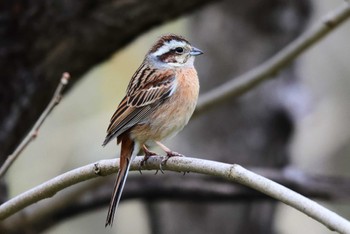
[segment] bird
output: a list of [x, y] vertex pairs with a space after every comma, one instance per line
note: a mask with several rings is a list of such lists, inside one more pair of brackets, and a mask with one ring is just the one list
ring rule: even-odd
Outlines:
[[157, 154], [147, 148], [153, 145], [157, 145], [166, 152], [166, 156], [161, 163], [165, 163], [170, 157], [183, 155], [171, 150], [160, 142], [173, 136], [183, 129], [188, 122], [194, 111], [197, 102], [199, 91], [199, 82], [197, 72], [194, 66], [194, 61], [196, 56], [203, 54], [201, 50], [191, 45], [190, 42], [181, 36], [173, 34], [167, 34], [160, 37], [147, 53], [142, 63], [132, 77], [128, 85], [125, 96], [119, 104], [110, 121], [105, 139], [102, 145], [106, 145], [115, 138], [117, 139], [117, 145], [121, 144], [119, 163], [119, 168], [108, 210], [105, 227], [113, 225], [114, 215], [118, 206], [131, 163], [141, 149], [143, 150], [145, 155], [140, 166], [150, 157]]

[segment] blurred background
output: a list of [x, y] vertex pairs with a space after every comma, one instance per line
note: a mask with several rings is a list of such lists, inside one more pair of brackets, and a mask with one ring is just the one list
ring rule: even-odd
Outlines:
[[[299, 1], [248, 1], [244, 3], [233, 1], [211, 4], [192, 13], [146, 32], [105, 61], [92, 67], [69, 91], [44, 124], [37, 139], [27, 148], [9, 171], [7, 175], [9, 198], [19, 194], [66, 171], [103, 159], [118, 157], [119, 147], [112, 143], [103, 148], [102, 143], [109, 120], [123, 96], [129, 80], [142, 61], [149, 48], [160, 35], [171, 32], [185, 36], [197, 47], [206, 53], [195, 61], [200, 77], [202, 93], [253, 68], [272, 56], [326, 14], [341, 5], [344, 1], [317, 0]], [[347, 64], [350, 60], [350, 23], [347, 22], [305, 53], [271, 80], [239, 98], [222, 104], [190, 122], [187, 128], [180, 134], [167, 142], [177, 151], [189, 156], [258, 167], [279, 168], [291, 166], [313, 175], [349, 176], [350, 130], [347, 126], [350, 118], [350, 68]], [[269, 201], [247, 202], [243, 204], [225, 202], [197, 203], [190, 201], [166, 201], [145, 203], [138, 200], [128, 200], [120, 204], [113, 229], [103, 227], [108, 206], [102, 207], [68, 219], [44, 231], [49, 234], [78, 233], [182, 233], [277, 233], [286, 234], [299, 233], [322, 234], [331, 233], [327, 228], [303, 214], [286, 205]], [[320, 203], [350, 220], [349, 201], [325, 202], [321, 199]], [[96, 45], [96, 50], [105, 45]], [[130, 175], [139, 176], [137, 172]]]

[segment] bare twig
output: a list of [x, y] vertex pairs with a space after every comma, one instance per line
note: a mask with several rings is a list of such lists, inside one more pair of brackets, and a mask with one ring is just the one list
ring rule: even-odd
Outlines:
[[12, 154], [8, 156], [8, 157], [0, 169], [0, 178], [4, 176], [7, 171], [14, 162], [23, 151], [29, 144], [32, 141], [37, 137], [40, 128], [48, 116], [52, 111], [56, 105], [58, 105], [61, 99], [64, 88], [68, 83], [68, 81], [70, 77], [69, 73], [63, 73], [60, 81], [52, 98], [50, 102], [35, 124], [34, 125], [32, 129], [18, 146]]
[[343, 6], [330, 13], [321, 19], [321, 21], [315, 25], [274, 56], [259, 66], [252, 70], [225, 83], [202, 95], [199, 100], [194, 116], [224, 101], [241, 95], [252, 89], [264, 81], [273, 78], [279, 71], [290, 63], [305, 51], [327, 35], [350, 17], [350, 5], [348, 1]]
[[[207, 160], [184, 157], [171, 158], [162, 169], [180, 172], [191, 172], [215, 176], [219, 177], [242, 184], [261, 192], [286, 204], [291, 206], [318, 221], [326, 226], [330, 229], [342, 233], [350, 233], [350, 222], [333, 212], [311, 200], [285, 187], [245, 169], [238, 165], [233, 165]], [[63, 174], [32, 189], [8, 201], [0, 206], [0, 221], [17, 212], [27, 206], [41, 200], [52, 196], [59, 191], [74, 184], [93, 178], [100, 176], [105, 176], [114, 173], [119, 165], [119, 160], [114, 159], [112, 160], [103, 160], [93, 164], [78, 168]], [[154, 170], [159, 168], [162, 157], [152, 157], [144, 168]], [[144, 157], [137, 157], [132, 164], [131, 170], [138, 170], [141, 161]]]

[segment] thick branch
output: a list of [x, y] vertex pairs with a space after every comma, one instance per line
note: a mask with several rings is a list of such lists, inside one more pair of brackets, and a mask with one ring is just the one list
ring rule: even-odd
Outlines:
[[[123, 193], [122, 200], [135, 199], [142, 199], [150, 201], [168, 200], [175, 200], [199, 202], [246, 202], [260, 200], [273, 199], [252, 189], [217, 178], [209, 178], [205, 176], [195, 176], [192, 174], [186, 174], [186, 178], [179, 183], [179, 177], [175, 177], [170, 174], [157, 176], [145, 174], [141, 176], [130, 176]], [[109, 202], [111, 194], [111, 185], [116, 177], [112, 176], [109, 180], [91, 180], [91, 182], [75, 187], [74, 191], [65, 191], [54, 199], [50, 199], [29, 207], [17, 213], [6, 220], [0, 225], [1, 229], [10, 233], [20, 233], [28, 231], [28, 223], [31, 228], [31, 232], [38, 233], [60, 222], [82, 213], [103, 207]], [[261, 175], [277, 182], [305, 196], [320, 199], [324, 201], [342, 201], [350, 199], [350, 183], [348, 178], [317, 176], [308, 175], [294, 168], [286, 168], [282, 170], [276, 169], [260, 169], [256, 168], [252, 170], [257, 172]], [[8, 230], [17, 230], [11, 232]]]
[[[149, 201], [172, 200], [199, 202], [247, 202], [259, 200], [273, 199], [265, 195], [249, 188], [217, 178], [209, 178], [206, 176], [194, 176], [194, 174], [186, 174], [186, 177], [179, 182], [180, 177], [175, 177], [171, 174], [156, 176], [153, 173], [140, 176], [130, 176], [124, 189], [122, 200], [137, 199], [141, 199]], [[32, 233], [38, 233], [60, 222], [80, 214], [106, 206], [109, 202], [111, 194], [111, 185], [116, 177], [113, 174], [110, 179], [106, 179], [92, 180], [88, 183], [82, 183], [83, 186], [75, 186], [75, 190], [67, 192], [66, 190], [53, 199], [49, 199], [32, 206], [26, 208], [2, 222], [0, 229], [9, 233], [25, 233], [30, 225]], [[257, 172], [261, 175], [279, 183], [291, 189], [308, 197], [320, 199], [324, 201], [342, 201], [350, 199], [350, 183], [348, 178], [308, 175], [294, 168], [286, 168], [282, 170], [276, 169], [262, 169], [254, 168], [253, 171]]]
[[[202, 176], [194, 176], [191, 174], [186, 174], [183, 180], [179, 184], [179, 177], [168, 175], [156, 176], [152, 175], [132, 176], [128, 178], [128, 182], [125, 188], [123, 199], [130, 199], [139, 198], [149, 200], [167, 199], [176, 200], [192, 200], [194, 199], [204, 201], [250, 201], [256, 199], [270, 199], [267, 196], [237, 184], [230, 183], [225, 180], [214, 178], [210, 178]], [[350, 199], [350, 182], [348, 178], [306, 175], [299, 170], [291, 168], [287, 168], [283, 170], [275, 169], [260, 169], [256, 168], [251, 170], [263, 176], [281, 184], [308, 197], [312, 197], [326, 201], [342, 201]], [[110, 199], [111, 181], [106, 181], [106, 185], [100, 182], [104, 188], [100, 191], [106, 191], [106, 205]], [[92, 196], [94, 200], [98, 196]]]
[[[171, 158], [163, 169], [181, 172], [191, 172], [198, 173], [220, 177], [232, 181], [240, 183], [261, 192], [297, 209], [302, 212], [317, 220], [332, 230], [342, 233], [350, 232], [350, 223], [346, 220], [333, 212], [283, 186], [249, 171], [238, 165], [232, 165], [206, 160], [190, 158]], [[99, 162], [76, 169], [61, 175], [18, 196], [0, 206], [0, 220], [4, 219], [27, 206], [42, 199], [50, 197], [61, 190], [76, 183], [100, 176], [111, 174], [117, 170], [116, 165], [118, 160], [104, 160]], [[146, 169], [158, 169], [162, 157], [154, 157], [149, 160]], [[143, 157], [138, 157], [132, 164], [131, 170], [137, 170]]]
[[327, 35], [347, 20], [350, 16], [350, 3], [346, 2], [343, 6], [330, 13], [321, 19], [320, 22], [315, 25], [278, 53], [274, 56], [259, 66], [252, 70], [219, 86], [204, 94], [200, 98], [194, 116], [216, 105], [225, 101], [241, 95], [254, 88], [264, 81], [270, 79], [274, 78], [275, 74], [290, 63], [300, 55]]

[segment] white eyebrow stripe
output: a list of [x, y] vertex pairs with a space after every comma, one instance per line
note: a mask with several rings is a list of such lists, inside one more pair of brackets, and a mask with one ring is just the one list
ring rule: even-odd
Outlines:
[[158, 50], [152, 54], [155, 56], [160, 56], [168, 52], [173, 48], [179, 47], [183, 47], [187, 44], [185, 42], [181, 42], [176, 40], [171, 40], [170, 42], [166, 42], [162, 47], [158, 48]]
[[169, 46], [166, 44], [162, 46], [163, 47], [158, 48], [158, 50], [152, 54], [155, 56], [159, 56], [163, 54], [164, 54], [169, 51]]

